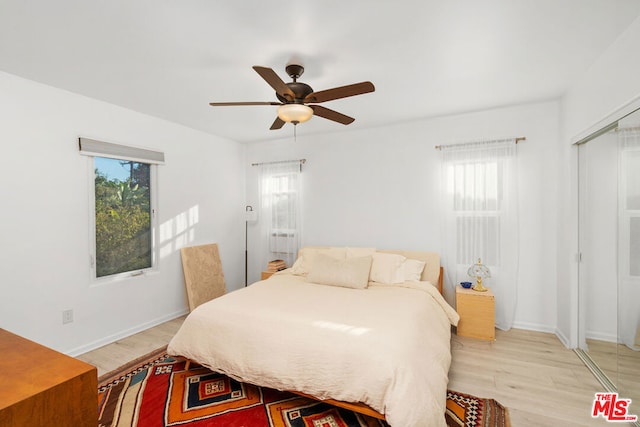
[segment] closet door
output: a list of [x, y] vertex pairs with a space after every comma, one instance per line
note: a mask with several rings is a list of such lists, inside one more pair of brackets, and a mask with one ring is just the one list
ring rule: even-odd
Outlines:
[[618, 252], [619, 261], [618, 276], [618, 352], [617, 356], [618, 368], [618, 392], [622, 397], [632, 399], [631, 414], [640, 415], [640, 113], [637, 112], [619, 121], [617, 131], [619, 164], [618, 181], [619, 185]]
[[616, 132], [612, 130], [578, 146], [580, 178], [579, 182], [580, 222], [579, 242], [581, 259], [579, 272], [580, 294], [580, 329], [581, 347], [591, 358], [614, 385], [617, 383], [617, 354], [618, 280], [617, 276], [618, 260], [617, 254], [618, 248], [618, 161]]
[[579, 165], [579, 244], [580, 254], [579, 275], [579, 346], [578, 353], [603, 385], [602, 391], [617, 391], [620, 397], [632, 401], [628, 414], [640, 415], [640, 110], [620, 120], [579, 145], [578, 149]]

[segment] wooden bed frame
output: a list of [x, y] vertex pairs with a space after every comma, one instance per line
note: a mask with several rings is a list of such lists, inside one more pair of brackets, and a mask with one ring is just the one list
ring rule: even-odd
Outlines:
[[292, 392], [295, 394], [311, 399], [349, 410], [355, 412], [382, 420], [386, 420], [385, 416], [367, 405], [363, 403], [352, 403], [330, 399], [321, 400], [309, 395], [299, 392]]
[[[386, 419], [384, 415], [374, 410], [374, 409], [363, 403], [353, 403], [329, 399], [322, 400], [310, 395], [301, 392], [291, 391], [290, 392], [306, 398], [318, 401], [349, 410], [365, 415], [373, 417], [379, 419], [384, 420]], [[190, 369], [191, 360], [186, 358], [185, 367], [185, 371]]]

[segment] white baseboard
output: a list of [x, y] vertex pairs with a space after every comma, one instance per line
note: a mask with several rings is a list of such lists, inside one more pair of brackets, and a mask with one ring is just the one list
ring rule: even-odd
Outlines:
[[527, 322], [514, 321], [512, 328], [514, 328], [535, 331], [540, 332], [551, 333], [555, 334], [555, 328], [545, 325]]
[[554, 334], [565, 347], [569, 349], [572, 348], [570, 341], [559, 329], [550, 326], [526, 322], [519, 322], [515, 321], [513, 325], [513, 328], [528, 330], [539, 332], [549, 333]]
[[614, 334], [598, 332], [591, 331], [587, 331], [585, 334], [587, 339], [591, 339], [596, 340], [607, 342], [616, 343], [618, 342], [618, 337]]
[[136, 326], [105, 337], [100, 339], [65, 352], [65, 354], [74, 357], [96, 349], [103, 346], [125, 338], [150, 328], [182, 316], [188, 313], [189, 309], [183, 309], [141, 324]]
[[573, 348], [571, 344], [571, 342], [568, 337], [566, 337], [562, 331], [556, 328], [554, 332], [555, 334], [564, 346], [569, 349]]

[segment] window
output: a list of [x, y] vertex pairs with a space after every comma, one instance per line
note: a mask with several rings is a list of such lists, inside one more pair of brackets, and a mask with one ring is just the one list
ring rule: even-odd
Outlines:
[[264, 237], [265, 247], [263, 264], [274, 259], [283, 259], [289, 267], [295, 260], [300, 245], [301, 235], [301, 161], [287, 161], [261, 164], [260, 173], [260, 214], [262, 218], [261, 225], [261, 233]]
[[456, 219], [456, 231], [457, 243], [456, 260], [459, 265], [468, 266], [475, 263], [480, 255], [483, 263], [490, 266], [499, 266], [500, 252], [501, 217], [503, 213], [503, 162], [499, 160], [488, 159], [480, 161], [465, 161], [450, 164], [447, 171], [449, 175], [447, 179], [453, 195], [453, 209]]
[[298, 196], [297, 191], [297, 173], [282, 173], [273, 175], [269, 177], [270, 183], [268, 184], [271, 189], [269, 196], [271, 209], [271, 228], [270, 251], [275, 253], [288, 251], [289, 245], [282, 242], [284, 240], [295, 239], [296, 235], [296, 228], [297, 215], [293, 214], [297, 211]]
[[516, 138], [503, 140], [482, 141], [441, 146], [442, 154], [443, 189], [442, 210], [443, 226], [442, 259], [445, 269], [445, 279], [450, 290], [460, 282], [469, 280], [468, 269], [480, 259], [490, 269], [491, 275], [484, 284], [495, 294], [496, 326], [502, 329], [508, 329], [512, 326], [517, 298], [518, 260], [519, 247], [518, 238], [518, 210]]
[[94, 202], [90, 208], [93, 231], [91, 263], [96, 279], [125, 274], [136, 275], [143, 271], [154, 267], [156, 259], [154, 245], [155, 216], [154, 199], [156, 167], [164, 162], [164, 154], [160, 152], [80, 138], [80, 154], [90, 156], [92, 171], [91, 177], [94, 197]]
[[145, 163], [100, 157], [94, 157], [95, 173], [95, 262], [96, 278], [127, 272], [152, 268], [151, 199], [150, 195], [151, 179], [151, 165]]

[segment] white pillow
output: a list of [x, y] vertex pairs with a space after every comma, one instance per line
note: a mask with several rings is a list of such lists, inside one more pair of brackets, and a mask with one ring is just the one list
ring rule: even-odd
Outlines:
[[305, 257], [307, 249], [304, 248], [299, 250], [297, 258], [291, 268], [291, 274], [302, 275], [308, 274], [308, 269], [307, 264], [305, 261]]
[[338, 259], [342, 259], [346, 258], [346, 251], [345, 247], [317, 248], [306, 247], [301, 249], [298, 257], [291, 269], [291, 273], [295, 275], [307, 275], [311, 270], [315, 259], [318, 254], [326, 255]]
[[350, 288], [363, 289], [367, 287], [372, 260], [372, 256], [346, 258], [340, 259], [319, 253], [315, 257], [312, 267], [307, 277], [307, 281], [319, 284], [346, 287]]
[[380, 253], [377, 252], [372, 255], [373, 260], [370, 275], [370, 280], [376, 282], [386, 284], [392, 284], [403, 283], [405, 279], [404, 280], [403, 262], [407, 259], [403, 256], [398, 254]]
[[376, 250], [376, 248], [362, 247], [346, 247], [346, 258], [355, 257], [371, 256]]
[[425, 267], [426, 263], [423, 261], [412, 259], [406, 259], [402, 265], [404, 281], [420, 281], [421, 279], [422, 273]]

